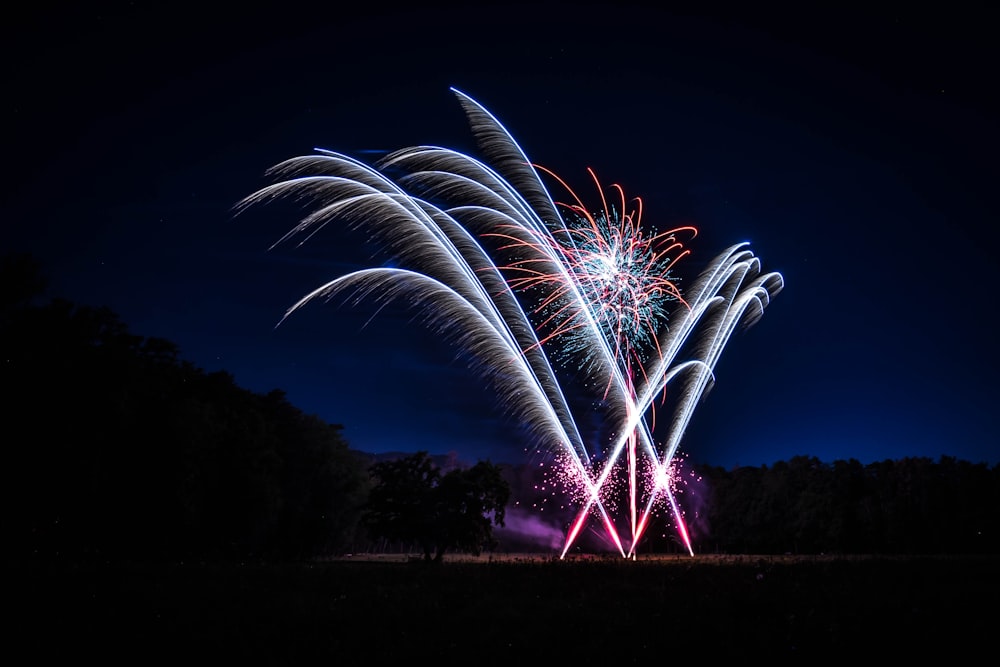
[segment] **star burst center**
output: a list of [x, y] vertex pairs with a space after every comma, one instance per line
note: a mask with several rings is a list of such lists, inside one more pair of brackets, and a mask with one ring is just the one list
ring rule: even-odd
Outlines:
[[669, 269], [671, 257], [657, 250], [657, 244], [667, 242], [670, 238], [649, 237], [643, 234], [631, 215], [620, 215], [612, 209], [610, 215], [602, 213], [589, 217], [580, 217], [567, 233], [569, 242], [564, 244], [563, 252], [589, 309], [610, 341], [634, 350], [646, 345], [655, 335], [667, 315], [667, 304], [680, 296]]
[[617, 195], [610, 206], [605, 191], [592, 170], [588, 170], [600, 194], [601, 206], [593, 213], [568, 185], [551, 172], [539, 167], [558, 180], [572, 197], [572, 201], [556, 203], [565, 212], [552, 230], [532, 232], [528, 238], [516, 233], [492, 233], [506, 242], [505, 249], [515, 255], [515, 260], [503, 268], [512, 275], [507, 281], [509, 287], [538, 297], [532, 312], [540, 317], [538, 346], [560, 338], [558, 353], [565, 361], [576, 357], [585, 362], [594, 349], [588, 333], [596, 326], [624, 369], [645, 363], [650, 352], [659, 350], [657, 341], [672, 302], [684, 302], [672, 271], [677, 262], [688, 253], [678, 236], [684, 232], [693, 236], [698, 232], [692, 227], [680, 227], [661, 233], [647, 233], [642, 227], [642, 199], [628, 201], [620, 185], [612, 184], [609, 188]]

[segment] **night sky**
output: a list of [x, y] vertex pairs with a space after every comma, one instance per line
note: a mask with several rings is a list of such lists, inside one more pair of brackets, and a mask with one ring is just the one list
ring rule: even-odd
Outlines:
[[645, 200], [643, 219], [663, 229], [685, 222], [698, 226], [691, 262], [706, 261], [731, 244], [747, 240], [767, 271], [780, 271], [786, 283], [756, 326], [733, 337], [716, 369], [717, 380], [680, 446], [690, 461], [724, 466], [769, 464], [799, 455], [870, 462], [918, 455], [999, 464], [995, 296], [1000, 128], [994, 68], [1000, 56], [987, 19], [974, 13], [794, 11], [743, 10], [688, 13], [618, 4], [485, 4], [474, 10], [448, 3], [360, 8], [282, 2], [215, 17], [189, 6], [91, 8], [7, 17], [4, 40], [4, 178], [0, 249], [33, 252], [50, 278], [50, 294], [116, 311], [132, 332], [177, 342], [182, 357], [209, 371], [226, 370], [247, 390], [284, 389], [295, 406], [339, 424], [353, 447], [367, 451], [418, 450], [519, 463], [525, 456], [519, 432], [452, 348], [401, 312], [385, 311], [364, 327], [372, 309], [312, 305], [276, 328], [285, 310], [308, 291], [347, 271], [391, 261], [332, 228], [303, 247], [268, 248], [299, 220], [291, 207], [267, 206], [234, 216], [235, 203], [269, 182], [264, 172], [278, 161], [324, 148], [374, 160], [376, 152], [429, 143], [475, 153], [475, 141], [450, 86], [468, 93], [498, 117], [532, 159], [585, 186], [587, 166]]

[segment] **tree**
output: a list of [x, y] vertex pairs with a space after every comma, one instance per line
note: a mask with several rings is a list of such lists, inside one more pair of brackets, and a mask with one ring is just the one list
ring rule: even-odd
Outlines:
[[263, 397], [262, 406], [277, 436], [277, 452], [282, 462], [280, 481], [282, 504], [269, 552], [276, 558], [304, 558], [342, 552], [354, 542], [359, 526], [361, 509], [368, 495], [367, 461], [360, 452], [351, 449], [342, 432], [343, 425], [328, 423], [314, 415], [308, 415], [289, 403], [283, 391], [274, 390]]
[[299, 559], [338, 553], [355, 539], [368, 483], [367, 460], [350, 448], [339, 427], [293, 407], [279, 390], [263, 396], [238, 386], [232, 375], [222, 371], [207, 373], [180, 358], [177, 346], [168, 340], [134, 335], [110, 309], [81, 306], [64, 299], [43, 300], [37, 262], [0, 256], [0, 380], [4, 398], [4, 472], [0, 486], [0, 532], [10, 545], [7, 558], [33, 560], [196, 559]]
[[510, 497], [510, 488], [499, 467], [487, 461], [481, 461], [469, 469], [455, 469], [443, 474], [424, 450], [412, 455], [373, 464], [370, 469], [374, 482], [364, 514], [364, 521], [373, 537], [419, 545], [426, 561], [440, 562], [448, 549], [458, 549], [476, 554], [496, 545], [492, 526], [504, 526], [506, 504]]
[[46, 290], [48, 286], [48, 279], [44, 276], [40, 260], [30, 254], [18, 253], [0, 255], [0, 315], [5, 315], [15, 308], [23, 307], [41, 296]]
[[502, 476], [500, 468], [486, 461], [480, 461], [468, 470], [455, 469], [444, 475], [436, 489], [435, 525], [437, 529], [437, 552], [434, 559], [440, 560], [446, 549], [458, 549], [479, 555], [483, 549], [493, 549], [497, 544], [493, 531], [493, 525], [504, 526], [505, 509], [510, 497], [510, 486]]

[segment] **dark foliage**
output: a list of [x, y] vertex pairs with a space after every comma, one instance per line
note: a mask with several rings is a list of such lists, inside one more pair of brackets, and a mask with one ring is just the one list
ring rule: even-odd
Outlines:
[[412, 455], [373, 464], [370, 469], [374, 480], [363, 519], [372, 536], [386, 540], [419, 545], [427, 561], [440, 561], [447, 550], [458, 550], [478, 555], [484, 549], [493, 549], [497, 545], [493, 533], [493, 525], [503, 526], [510, 488], [499, 467], [482, 460], [470, 468], [455, 468], [443, 473], [423, 450]]
[[43, 304], [29, 289], [40, 284], [21, 262], [4, 262], [4, 272], [17, 278], [2, 285], [16, 287], [4, 298], [0, 323], [0, 384], [4, 391], [5, 460], [1, 519], [10, 559], [108, 559], [301, 558], [338, 551], [352, 540], [368, 482], [362, 458], [349, 448], [338, 427], [298, 411], [279, 390], [262, 396], [238, 387], [226, 372], [207, 373], [179, 359], [177, 348], [169, 341], [132, 335], [109, 309], [81, 307], [59, 298]]
[[[824, 463], [813, 457], [800, 456], [768, 466], [725, 468], [699, 465], [684, 472], [676, 494], [696, 553], [741, 554], [1000, 554], [1000, 466], [966, 462], [945, 455], [938, 460], [914, 457], [863, 464], [855, 460]], [[576, 509], [561, 500], [560, 490], [553, 488], [537, 465], [518, 465], [506, 472], [512, 488], [512, 513], [519, 520], [531, 516], [530, 526], [520, 534], [500, 531], [503, 551], [551, 551], [562, 548], [562, 537], [576, 516]], [[640, 543], [639, 553], [687, 553], [669, 512], [660, 507]], [[598, 527], [576, 540], [581, 552], [616, 552]]]
[[937, 461], [920, 457], [889, 460], [863, 465], [855, 459], [826, 464], [813, 457], [800, 457], [758, 468], [740, 467], [728, 471], [714, 466], [698, 469], [710, 497], [705, 498], [707, 531], [700, 536], [702, 551], [730, 553], [781, 553], [960, 554], [1000, 553], [1000, 467], [971, 463], [944, 456]]
[[[370, 468], [378, 484], [370, 490], [369, 456], [350, 449], [340, 427], [299, 411], [278, 389], [263, 396], [240, 388], [225, 372], [207, 373], [180, 359], [173, 342], [131, 334], [112, 311], [41, 298], [46, 282], [32, 257], [0, 256], [0, 386], [3, 390], [4, 456], [0, 520], [8, 560], [295, 560], [358, 551], [418, 547], [429, 559], [450, 552], [553, 550], [561, 542], [574, 511], [537, 478], [536, 466], [497, 466], [483, 461], [468, 469], [434, 461], [424, 453], [377, 463]], [[906, 458], [863, 465], [855, 460], [826, 463], [804, 456], [758, 468], [698, 466], [678, 495], [697, 553], [816, 554], [1000, 554], [1000, 468], [953, 459]], [[659, 516], [640, 544], [640, 553], [683, 553], [668, 516]], [[515, 506], [522, 533], [504, 529], [508, 500]], [[593, 553], [609, 547], [593, 536], [583, 536], [576, 544]]]

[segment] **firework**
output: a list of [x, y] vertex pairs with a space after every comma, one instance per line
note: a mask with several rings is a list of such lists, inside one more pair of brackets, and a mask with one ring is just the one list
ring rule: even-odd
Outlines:
[[[515, 253], [517, 259], [502, 269], [514, 276], [506, 280], [512, 289], [530, 292], [540, 291], [539, 303], [532, 312], [541, 319], [538, 329], [549, 331], [539, 342], [544, 345], [558, 338], [566, 339], [554, 349], [570, 359], [589, 360], [594, 352], [588, 336], [580, 337], [576, 333], [595, 326], [610, 348], [625, 381], [626, 415], [630, 415], [635, 405], [635, 368], [641, 369], [645, 359], [644, 348], [656, 343], [670, 302], [684, 301], [671, 272], [677, 261], [688, 253], [676, 236], [682, 232], [697, 233], [693, 227], [684, 227], [647, 236], [641, 224], [642, 205], [640, 199], [634, 200], [634, 208], [629, 209], [623, 188], [615, 183], [611, 187], [619, 196], [618, 204], [609, 206], [605, 192], [593, 171], [588, 170], [597, 187], [601, 202], [600, 210], [593, 214], [572, 189], [550, 171], [539, 167], [562, 184], [572, 197], [572, 202], [559, 204], [566, 212], [566, 225], [552, 234], [539, 235], [529, 244], [513, 235], [501, 250]], [[627, 471], [630, 521], [633, 545], [642, 527], [637, 523], [637, 432], [628, 437]], [[551, 263], [538, 257], [558, 257], [560, 266], [569, 270], [549, 273], [544, 269]], [[610, 374], [604, 394], [605, 399], [616, 377]]]
[[[602, 210], [592, 214], [573, 191], [565, 186], [576, 202], [559, 205], [567, 211], [567, 225], [551, 233], [533, 234], [530, 243], [515, 235], [490, 234], [510, 241], [500, 249], [519, 257], [502, 268], [510, 277], [507, 281], [512, 290], [542, 294], [533, 314], [542, 316], [537, 328], [550, 331], [541, 341], [542, 345], [558, 336], [566, 338], [555, 352], [567, 358], [588, 360], [593, 353], [589, 336], [574, 335], [594, 323], [613, 346], [614, 355], [624, 367], [643, 363], [642, 347], [655, 342], [671, 302], [683, 300], [671, 271], [678, 260], [689, 252], [678, 238], [679, 233], [696, 234], [695, 227], [685, 227], [651, 235], [646, 234], [641, 224], [642, 200], [635, 199], [635, 209], [628, 213], [624, 190], [617, 184], [611, 186], [621, 198], [619, 205], [608, 206], [604, 191], [592, 170], [588, 170], [601, 196]], [[548, 272], [551, 257], [557, 257], [566, 271]]]
[[[238, 209], [281, 197], [310, 198], [316, 207], [277, 243], [298, 239], [302, 243], [332, 222], [363, 229], [393, 255], [396, 267], [364, 269], [338, 277], [301, 298], [285, 314], [285, 318], [315, 299], [372, 300], [381, 304], [402, 298], [447, 338], [472, 354], [474, 369], [493, 383], [499, 403], [527, 429], [535, 447], [557, 454], [569, 494], [578, 509], [561, 551], [564, 556], [590, 517], [596, 517], [622, 556], [633, 556], [656, 505], [667, 506], [688, 552], [694, 554], [676, 497], [676, 460], [679, 443], [696, 405], [712, 383], [715, 363], [735, 329], [755, 323], [784, 282], [778, 273], [762, 273], [759, 261], [743, 243], [725, 250], [682, 293], [676, 271], [696, 230], [689, 226], [658, 233], [643, 228], [641, 199], [628, 201], [621, 186], [603, 187], [591, 170], [601, 204], [591, 209], [557, 176], [530, 162], [507, 130], [482, 105], [456, 90], [483, 153], [483, 160], [442, 147], [416, 146], [394, 152], [372, 165], [330, 150], [286, 160], [270, 170], [277, 181], [241, 201]], [[599, 386], [614, 439], [594, 456], [579, 430], [555, 368], [573, 364], [586, 385]], [[654, 400], [671, 386], [672, 416], [660, 442], [653, 440]], [[617, 517], [620, 505], [612, 500], [624, 477], [627, 492], [629, 539], [623, 542]], [[555, 202], [539, 172], [557, 180], [570, 196], [570, 202]]]

